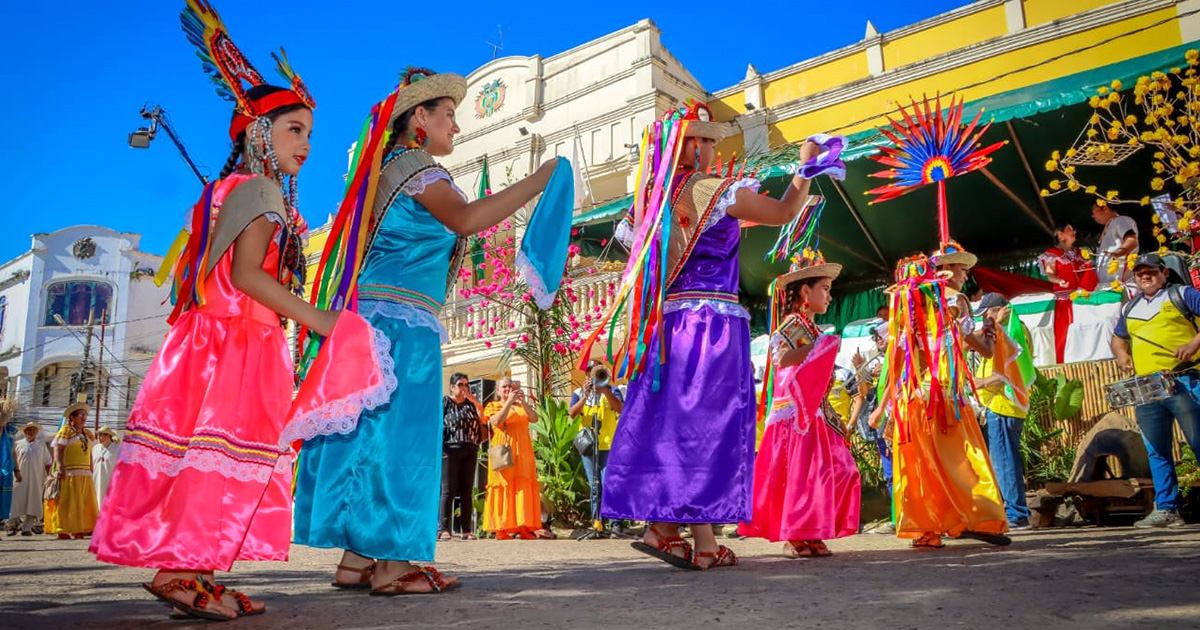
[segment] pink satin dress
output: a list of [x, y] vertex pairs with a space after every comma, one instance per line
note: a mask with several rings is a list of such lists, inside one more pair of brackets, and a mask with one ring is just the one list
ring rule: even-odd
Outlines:
[[[311, 370], [298, 399], [303, 411], [289, 415], [293, 402], [293, 362], [278, 314], [234, 287], [231, 276], [234, 245], [226, 251], [206, 278], [206, 304], [185, 310], [171, 327], [148, 372], [129, 419], [127, 432], [90, 548], [99, 560], [119, 565], [180, 570], [228, 570], [236, 560], [283, 561], [288, 558], [291, 529], [291, 490], [293, 453], [284, 430], [287, 424], [292, 437], [330, 431], [344, 414], [357, 414], [368, 400], [384, 398], [396, 385], [381, 372], [378, 355], [387, 353], [374, 331], [361, 317], [344, 312], [327, 341], [331, 352]], [[218, 184], [213, 196], [215, 209], [246, 176], [237, 174]], [[274, 278], [280, 255], [276, 237], [269, 246], [261, 268]], [[334, 373], [328, 358], [334, 347], [349, 356]]]
[[825, 540], [856, 534], [859, 526], [861, 499], [861, 479], [854, 459], [843, 437], [825, 422], [821, 405], [831, 379], [839, 341], [836, 336], [821, 336], [814, 348], [800, 365], [779, 369], [776, 375], [773, 403], [754, 468], [752, 521], [740, 523], [739, 534], [775, 541]]

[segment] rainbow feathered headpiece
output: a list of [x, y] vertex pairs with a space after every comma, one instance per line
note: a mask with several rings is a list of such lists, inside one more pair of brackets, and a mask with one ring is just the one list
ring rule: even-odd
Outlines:
[[[650, 341], [661, 330], [664, 302], [669, 278], [668, 249], [672, 231], [671, 191], [681, 171], [679, 161], [685, 139], [689, 137], [721, 138], [720, 125], [711, 121], [711, 111], [702, 103], [689, 101], [679, 108], [670, 111], [643, 131], [639, 146], [640, 161], [637, 169], [634, 202], [629, 212], [633, 219], [634, 235], [630, 255], [617, 296], [605, 319], [609, 322], [594, 331], [582, 347], [580, 369], [585, 369], [595, 343], [606, 330], [608, 335], [607, 358], [616, 367], [618, 379], [630, 379], [648, 369], [653, 371], [656, 389], [661, 368], [667, 357], [661, 350], [653, 357], [649, 356]], [[624, 342], [614, 339], [614, 331], [624, 329]]]

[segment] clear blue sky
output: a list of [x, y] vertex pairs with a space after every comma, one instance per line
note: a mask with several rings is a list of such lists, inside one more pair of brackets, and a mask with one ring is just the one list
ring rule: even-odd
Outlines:
[[[6, 12], [5, 37], [0, 38], [4, 95], [0, 100], [0, 180], [4, 185], [0, 262], [29, 249], [29, 235], [87, 223], [143, 234], [142, 250], [163, 254], [199, 193], [199, 184], [163, 133], [148, 151], [127, 148], [127, 135], [143, 123], [137, 113], [146, 101], [165, 107], [194, 159], [216, 176], [228, 154], [227, 127], [232, 107], [214, 93], [179, 25], [180, 0], [127, 0], [108, 3], [70, 1], [62, 2], [15, 2]], [[277, 79], [268, 53], [282, 44], [317, 100], [312, 153], [300, 176], [301, 210], [312, 225], [320, 225], [340, 200], [348, 149], [371, 105], [386, 95], [404, 66], [413, 65], [466, 74], [490, 60], [498, 24], [504, 25], [504, 55], [553, 55], [649, 17], [660, 27], [664, 44], [710, 92], [732, 85], [743, 77], [748, 62], [764, 73], [861, 40], [869, 18], [882, 33], [966, 4], [963, 0], [745, 3], [711, 4], [712, 11], [670, 12], [682, 3], [605, 3], [498, 1], [486, 3], [382, 3], [359, 0], [271, 2], [212, 0], [237, 43], [269, 81]]]

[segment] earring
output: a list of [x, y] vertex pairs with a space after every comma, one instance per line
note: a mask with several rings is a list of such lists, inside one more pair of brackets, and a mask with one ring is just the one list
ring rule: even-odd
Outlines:
[[423, 149], [427, 145], [428, 139], [425, 132], [422, 128], [418, 127], [411, 133], [410, 144], [409, 148], [419, 148]]

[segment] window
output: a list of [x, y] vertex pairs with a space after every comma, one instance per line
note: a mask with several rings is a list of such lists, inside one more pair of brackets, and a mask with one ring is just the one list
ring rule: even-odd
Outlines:
[[99, 380], [99, 406], [103, 407], [107, 405], [108, 393], [108, 373], [103, 370], [97, 370], [93, 365], [81, 366], [79, 361], [65, 361], [46, 366], [36, 373], [34, 380], [33, 402], [35, 406], [58, 408], [64, 408], [79, 399], [79, 395], [83, 394], [90, 405], [97, 406], [96, 384]]
[[102, 318], [107, 322], [112, 322], [111, 304], [112, 300], [112, 287], [105, 282], [79, 281], [57, 283], [50, 286], [47, 291], [46, 313], [43, 326], [60, 326], [55, 316], [60, 317], [68, 326], [84, 326], [90, 323], [99, 324]]
[[7, 304], [7, 300], [6, 296], [0, 296], [0, 340], [2, 340], [5, 328]]

